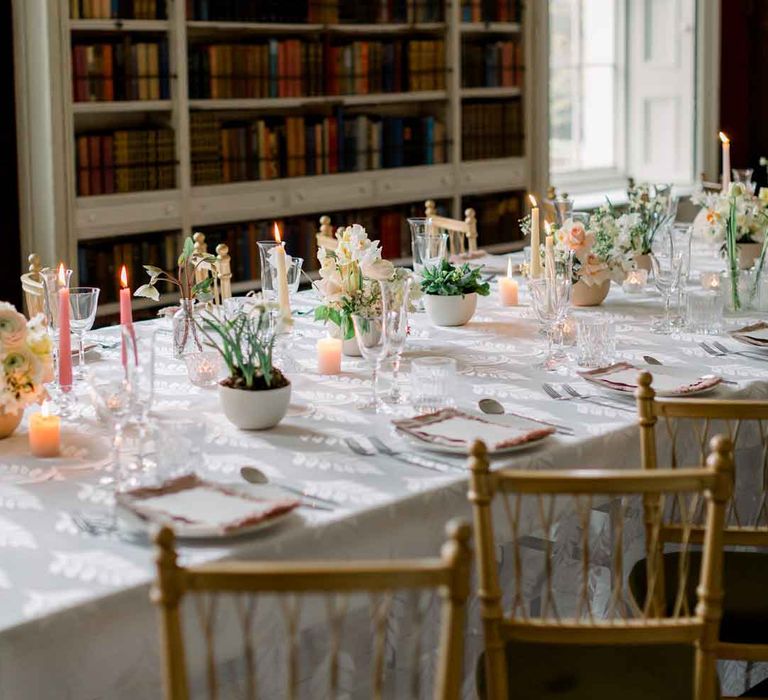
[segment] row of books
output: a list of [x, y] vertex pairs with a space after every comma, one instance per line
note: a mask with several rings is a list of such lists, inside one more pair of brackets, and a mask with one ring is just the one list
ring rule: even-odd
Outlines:
[[249, 180], [262, 180], [442, 163], [446, 162], [446, 129], [444, 123], [432, 116], [416, 117], [357, 115], [345, 115], [343, 110], [337, 110], [334, 116], [270, 118], [247, 122], [222, 122], [208, 113], [193, 113], [191, 120], [191, 144], [193, 184], [206, 185]]
[[461, 17], [463, 22], [520, 22], [522, 18], [522, 0], [461, 0]]
[[71, 19], [166, 19], [165, 0], [69, 0]]
[[255, 0], [186, 0], [187, 17], [194, 20], [213, 21], [277, 22], [292, 23], [352, 23], [433, 22], [442, 21], [444, 16], [444, 0], [380, 0], [376, 2], [361, 2], [357, 0]]
[[168, 99], [170, 95], [168, 49], [166, 42], [134, 42], [127, 35], [120, 43], [76, 44], [72, 50], [74, 100], [78, 102], [89, 101], [151, 100]]
[[525, 192], [505, 192], [477, 196], [465, 197], [462, 202], [462, 210], [470, 207], [475, 209], [479, 236], [480, 246], [484, 247], [504, 243], [510, 243], [523, 240], [518, 221], [526, 214], [523, 199]]
[[473, 160], [520, 156], [524, 154], [524, 117], [521, 99], [475, 103], [463, 103], [462, 108], [462, 142], [463, 160]]
[[278, 40], [274, 39], [263, 43], [230, 45], [224, 44], [193, 46], [189, 56], [190, 94], [193, 99], [264, 98], [356, 94], [371, 94], [412, 90], [445, 90], [445, 46], [442, 40], [357, 41], [344, 44], [294, 39]]
[[76, 137], [77, 191], [79, 196], [88, 196], [149, 190], [170, 189], [175, 187], [174, 131], [167, 129], [139, 129], [133, 130], [120, 130], [109, 133], [81, 134]]
[[464, 87], [513, 87], [522, 85], [524, 64], [522, 46], [518, 41], [499, 41], [490, 44], [466, 43], [462, 46], [462, 79]]
[[[131, 237], [122, 241], [105, 240], [80, 243], [78, 249], [78, 283], [82, 286], [91, 286], [100, 288], [100, 303], [114, 302], [118, 299], [119, 275], [122, 265], [126, 266], [129, 286], [134, 289], [149, 280], [142, 265], [154, 265], [166, 270], [174, 270], [181, 247], [181, 236], [179, 232], [157, 232]], [[174, 291], [168, 283], [162, 283], [158, 288], [161, 293]]]

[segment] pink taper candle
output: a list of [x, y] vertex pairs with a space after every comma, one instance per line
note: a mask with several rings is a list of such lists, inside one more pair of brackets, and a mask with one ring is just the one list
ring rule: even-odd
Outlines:
[[[126, 265], [123, 265], [120, 274], [120, 281], [121, 287], [119, 295], [120, 321], [121, 326], [128, 330], [131, 336], [133, 335], [131, 295], [131, 291], [128, 285]], [[123, 367], [126, 367], [127, 361], [127, 352], [123, 343], [122, 352], [122, 361]]]
[[58, 280], [60, 287], [58, 291], [59, 299], [59, 355], [58, 359], [59, 383], [60, 387], [72, 387], [72, 364], [70, 318], [70, 295], [63, 263], [59, 265]]

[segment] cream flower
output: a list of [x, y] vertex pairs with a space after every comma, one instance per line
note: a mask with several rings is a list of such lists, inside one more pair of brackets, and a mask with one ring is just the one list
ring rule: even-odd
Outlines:
[[10, 349], [22, 346], [27, 336], [27, 322], [25, 317], [21, 314], [10, 304], [6, 302], [0, 302], [0, 348]]
[[611, 272], [608, 264], [593, 254], [589, 254], [581, 267], [579, 275], [579, 279], [589, 286], [599, 285], [611, 278]]
[[582, 223], [567, 219], [558, 232], [558, 237], [568, 250], [573, 251], [577, 258], [582, 259], [586, 257], [594, 244], [594, 235], [586, 231], [585, 227]]

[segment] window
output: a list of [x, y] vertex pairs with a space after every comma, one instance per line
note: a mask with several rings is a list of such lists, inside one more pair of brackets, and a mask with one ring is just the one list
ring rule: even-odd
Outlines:
[[553, 184], [573, 192], [623, 187], [629, 175], [639, 180], [690, 184], [694, 181], [695, 103], [695, 0], [549, 0], [549, 53], [550, 171]]

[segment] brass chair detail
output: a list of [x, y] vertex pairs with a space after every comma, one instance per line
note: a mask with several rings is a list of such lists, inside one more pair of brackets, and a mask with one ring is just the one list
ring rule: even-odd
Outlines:
[[[485, 445], [477, 441], [472, 448], [469, 498], [473, 508], [480, 604], [485, 636], [485, 651], [478, 665], [478, 685], [481, 698], [532, 700], [545, 697], [648, 699], [717, 698], [716, 645], [720, 615], [722, 532], [732, 482], [731, 445], [727, 437], [714, 438], [706, 468], [671, 470], [490, 470]], [[646, 570], [646, 595], [634, 598], [625, 584], [631, 550], [643, 531], [641, 519], [643, 497], [663, 505], [678, 500], [688, 534], [694, 514], [705, 511], [706, 523], [703, 533], [704, 564], [696, 581], [698, 600], [693, 608], [687, 605], [685, 575], [669, 609], [654, 604], [664, 592], [658, 559]], [[511, 581], [500, 582], [494, 529], [499, 523], [511, 536]], [[613, 503], [613, 527], [596, 534], [591, 526], [594, 507], [602, 502]], [[546, 533], [576, 533], [546, 537], [535, 561], [523, 549], [528, 532], [540, 530]], [[534, 605], [527, 584], [532, 562], [543, 575], [540, 596]], [[678, 561], [684, 574], [690, 553], [690, 537], [681, 537]], [[654, 546], [663, 525], [658, 511], [647, 531]], [[596, 579], [604, 582], [600, 609], [592, 594]], [[492, 501], [502, 502], [494, 521]], [[558, 527], [568, 517], [574, 528]], [[564, 560], [570, 563], [564, 574], [561, 569]]]
[[[185, 567], [178, 564], [173, 531], [166, 527], [155, 535], [157, 574], [151, 597], [160, 610], [165, 700], [186, 700], [190, 697], [180, 605], [185, 598], [192, 598], [197, 603], [202, 627], [208, 697], [216, 698], [221, 686], [215, 654], [216, 614], [226, 602], [223, 597], [231, 593], [242, 636], [242, 660], [245, 671], [245, 691], [237, 697], [257, 698], [258, 672], [253, 637], [256, 606], [260, 596], [276, 594], [281, 601], [271, 609], [279, 608], [288, 634], [286, 673], [287, 698], [297, 697], [299, 670], [298, 634], [301, 596], [321, 596], [325, 601], [328, 636], [328, 689], [322, 697], [336, 698], [339, 691], [341, 632], [347, 608], [338, 599], [361, 593], [369, 594], [372, 629], [370, 697], [384, 698], [384, 656], [388, 621], [393, 591], [414, 593], [427, 590], [439, 592], [440, 625], [438, 662], [435, 674], [434, 697], [443, 700], [458, 700], [463, 676], [463, 635], [471, 562], [469, 543], [471, 531], [467, 523], [455, 521], [447, 526], [448, 539], [443, 546], [440, 557], [414, 560], [291, 562], [227, 562]], [[418, 663], [414, 673], [420, 674]]]
[[435, 200], [426, 200], [425, 205], [425, 215], [434, 232], [448, 232], [449, 252], [451, 256], [470, 256], [478, 254], [478, 235], [476, 213], [471, 207], [465, 210], [465, 217], [463, 221], [437, 215]]
[[[735, 491], [727, 506], [723, 540], [726, 547], [723, 570], [725, 596], [719, 638], [715, 646], [718, 658], [751, 662], [768, 661], [768, 564], [768, 436], [768, 401], [699, 399], [693, 397], [682, 400], [657, 398], [652, 387], [652, 376], [647, 372], [641, 374], [636, 395], [639, 417], [642, 466], [648, 470], [679, 469], [681, 460], [679, 443], [684, 436], [693, 441], [700, 460], [712, 431], [725, 432], [736, 448], [750, 437], [757, 437], [759, 444], [751, 448], [758, 454], [752, 459], [734, 459]], [[678, 543], [684, 534], [674, 510], [660, 532], [658, 557], [665, 543]], [[700, 543], [705, 535], [705, 527], [699, 518], [685, 535], [694, 543]], [[659, 446], [662, 436], [668, 441], [668, 452], [664, 460]], [[671, 568], [671, 562], [665, 561], [665, 568]], [[674, 577], [676, 573], [669, 571], [666, 575]], [[761, 695], [768, 697], [768, 688]]]
[[322, 215], [319, 220], [320, 225], [318, 233], [316, 235], [317, 247], [333, 252], [337, 247], [338, 243], [335, 237], [330, 217], [326, 215]]
[[21, 275], [21, 283], [24, 296], [25, 305], [28, 318], [32, 318], [39, 313], [45, 314], [45, 290], [41, 273], [43, 269], [41, 265], [40, 258], [37, 254], [30, 254], [28, 257], [29, 266], [27, 272]]

